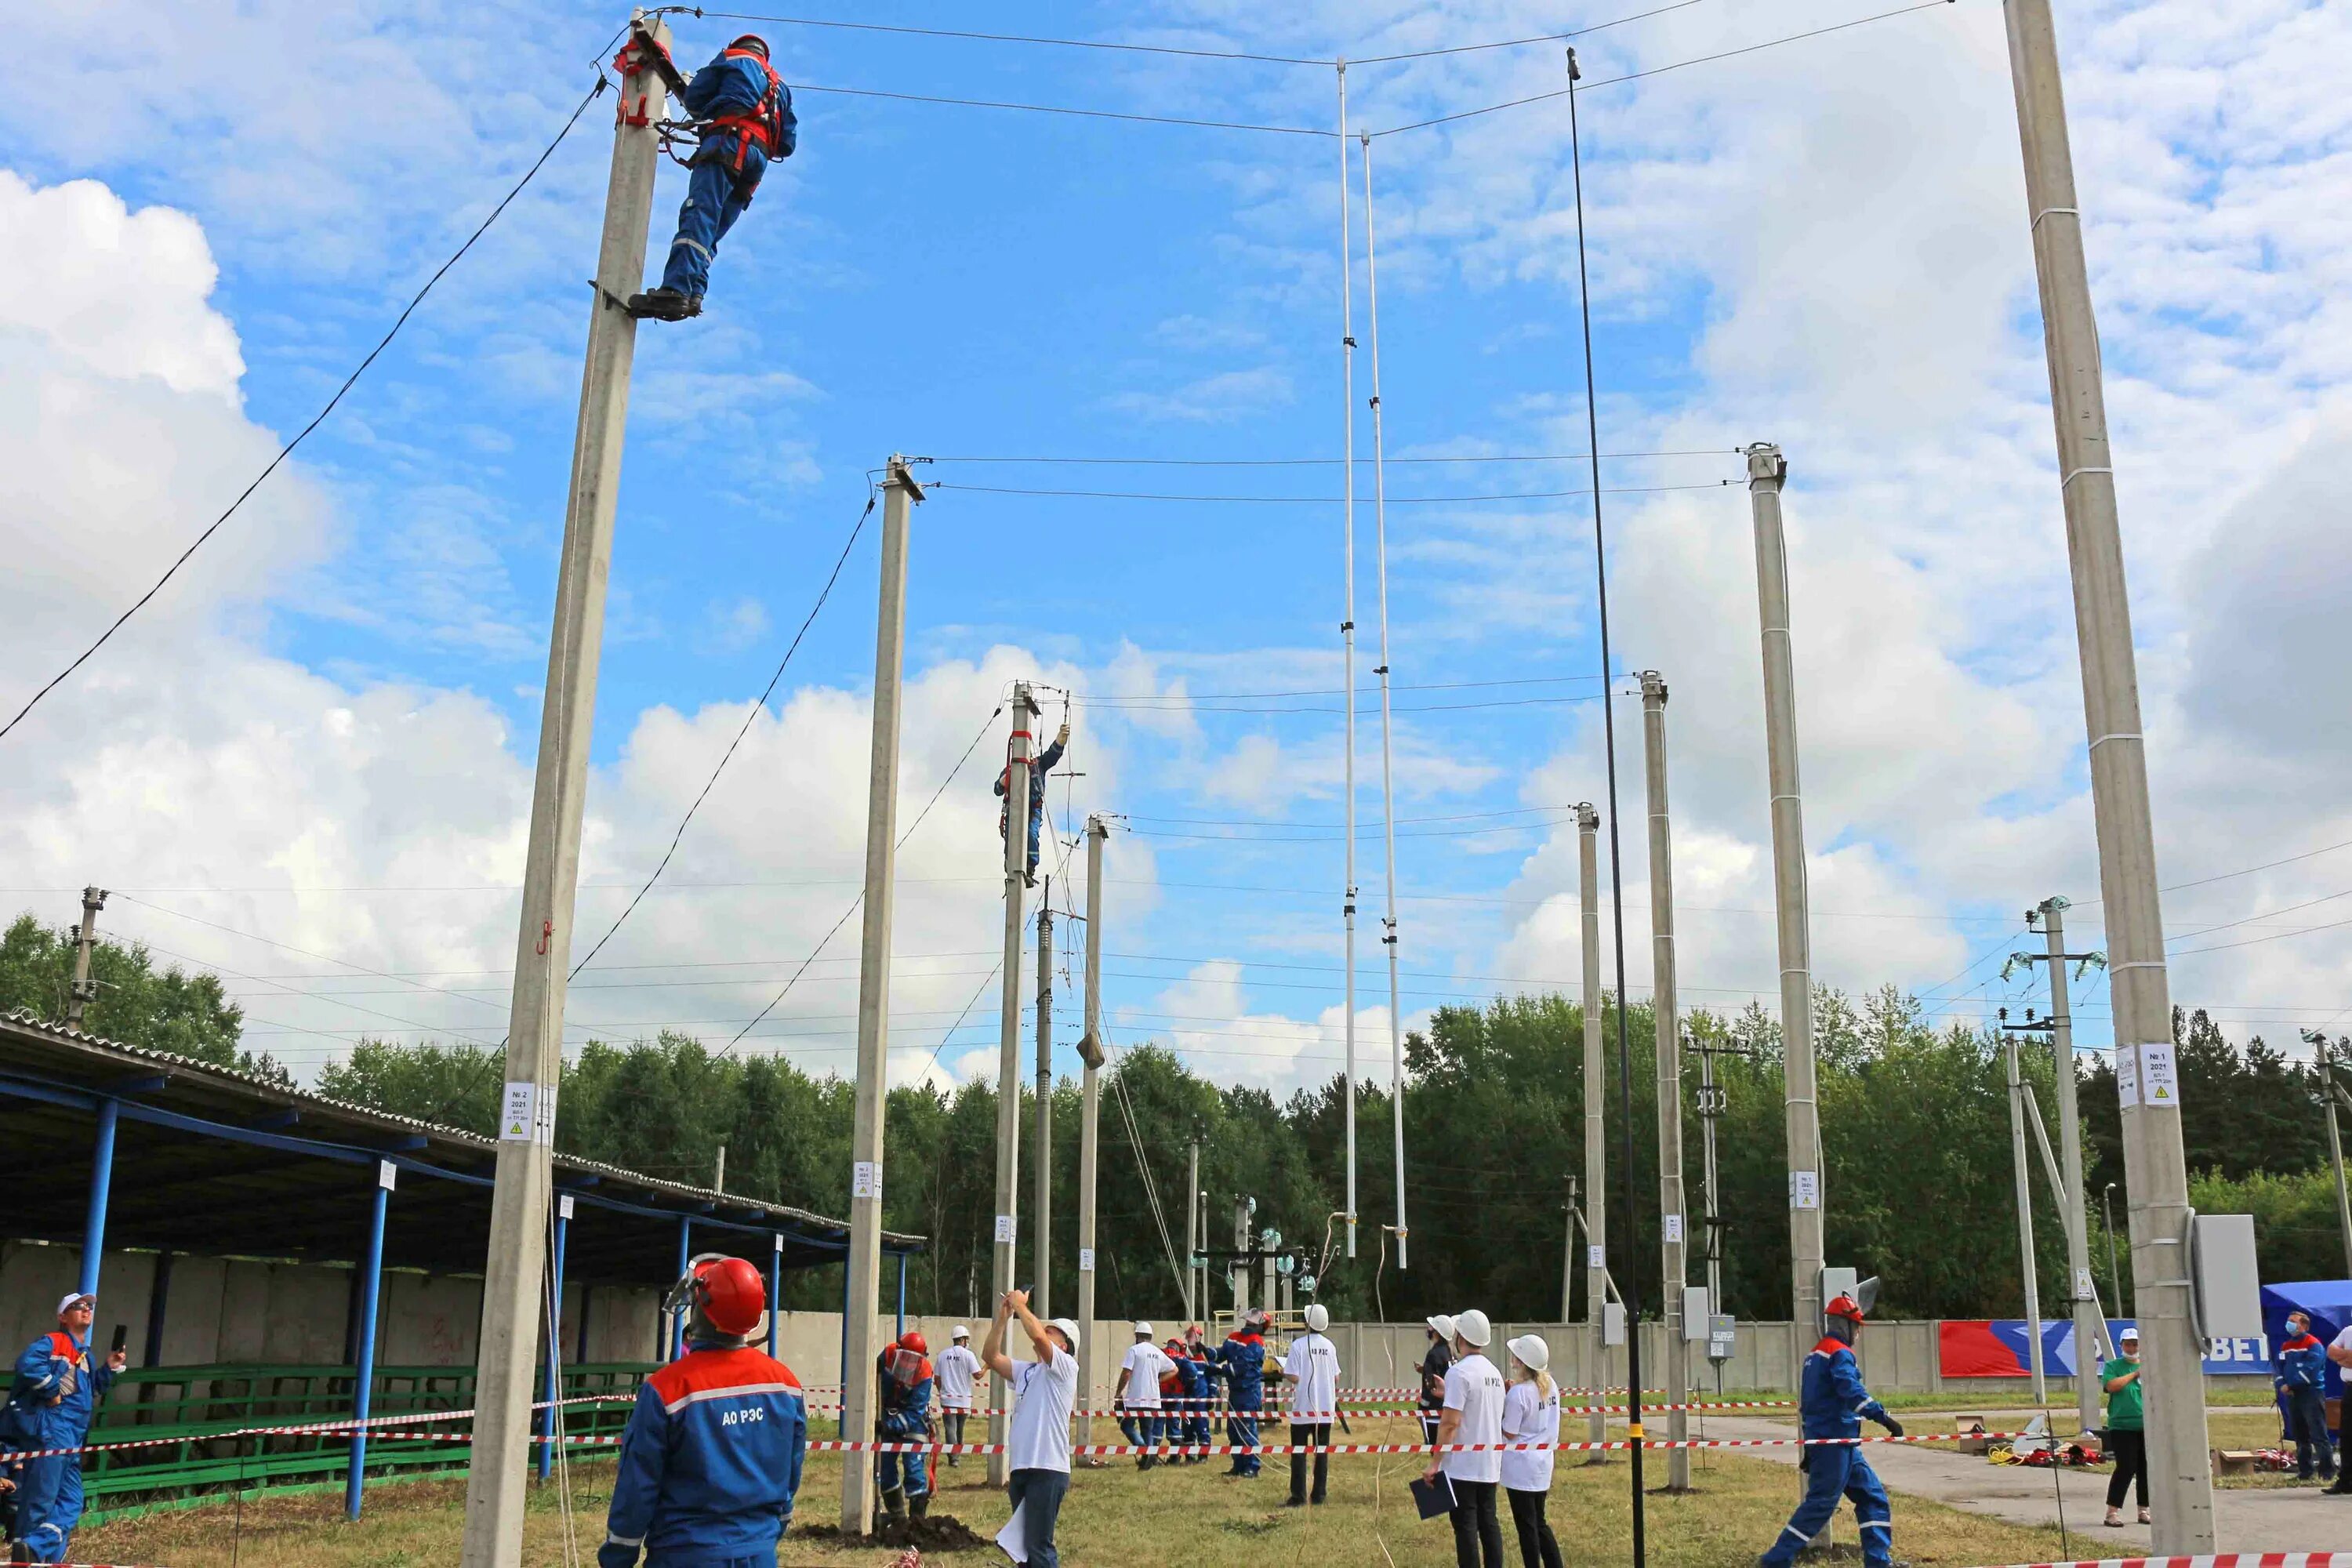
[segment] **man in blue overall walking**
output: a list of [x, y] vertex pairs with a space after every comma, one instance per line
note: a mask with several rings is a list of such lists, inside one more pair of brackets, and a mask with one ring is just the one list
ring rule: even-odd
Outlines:
[[1891, 1562], [1891, 1512], [1886, 1491], [1857, 1446], [1862, 1418], [1868, 1418], [1898, 1437], [1904, 1430], [1864, 1385], [1852, 1348], [1864, 1315], [1853, 1295], [1840, 1294], [1824, 1310], [1828, 1331], [1803, 1364], [1800, 1405], [1801, 1436], [1809, 1440], [1799, 1461], [1808, 1477], [1807, 1491], [1780, 1536], [1760, 1560], [1761, 1568], [1790, 1568], [1797, 1554], [1830, 1522], [1843, 1497], [1853, 1501], [1865, 1568], [1889, 1568]]

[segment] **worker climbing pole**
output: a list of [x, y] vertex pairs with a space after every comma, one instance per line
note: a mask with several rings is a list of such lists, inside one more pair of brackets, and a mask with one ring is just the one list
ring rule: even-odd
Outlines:
[[756, 34], [740, 36], [687, 81], [664, 55], [665, 74], [693, 121], [665, 126], [665, 132], [688, 132], [698, 143], [687, 163], [692, 178], [659, 288], [632, 297], [628, 307], [638, 316], [674, 321], [699, 315], [718, 244], [751, 204], [770, 162], [792, 156], [797, 146], [797, 123], [790, 90], [772, 66], [768, 43]]

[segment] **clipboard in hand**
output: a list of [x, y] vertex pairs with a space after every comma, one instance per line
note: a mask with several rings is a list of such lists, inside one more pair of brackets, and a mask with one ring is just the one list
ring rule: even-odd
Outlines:
[[1424, 1521], [1449, 1514], [1454, 1506], [1455, 1500], [1449, 1478], [1442, 1473], [1433, 1479], [1417, 1478], [1410, 1483], [1410, 1489], [1421, 1519]]

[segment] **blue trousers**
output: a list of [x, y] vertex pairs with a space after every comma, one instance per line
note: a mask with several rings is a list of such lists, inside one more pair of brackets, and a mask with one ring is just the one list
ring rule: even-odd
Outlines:
[[[1168, 1423], [1159, 1414], [1139, 1410], [1131, 1410], [1119, 1415], [1118, 1419], [1119, 1427], [1129, 1445], [1147, 1448], [1162, 1442]], [[1148, 1454], [1139, 1456], [1139, 1466], [1149, 1465], [1156, 1456]]]
[[[878, 1483], [883, 1490], [902, 1489], [908, 1498], [925, 1496], [930, 1490], [924, 1454], [906, 1452], [884, 1452], [877, 1457]], [[908, 1440], [894, 1433], [888, 1440]]]
[[[1236, 1407], [1230, 1413], [1227, 1426], [1228, 1442], [1234, 1446], [1253, 1447], [1259, 1443], [1257, 1408], [1254, 1405], [1246, 1408]], [[1260, 1457], [1255, 1453], [1234, 1455], [1232, 1468], [1234, 1474], [1255, 1477], [1260, 1473], [1261, 1465]]]
[[2324, 1396], [2318, 1388], [2295, 1386], [2285, 1391], [2288, 1434], [2296, 1446], [2298, 1479], [2308, 1479], [2313, 1476], [2315, 1460], [2320, 1479], [2333, 1479], [2336, 1465], [2331, 1449], [2326, 1424]]
[[1072, 1479], [1068, 1471], [1023, 1468], [1010, 1472], [1007, 1497], [1016, 1512], [1026, 1510], [1024, 1520], [1024, 1563], [1027, 1568], [1060, 1568], [1054, 1537], [1059, 1511]]
[[661, 287], [698, 300], [706, 294], [709, 270], [719, 244], [751, 201], [768, 159], [756, 144], [744, 148], [741, 173], [736, 172], [734, 138], [718, 140], [692, 165], [688, 196], [680, 210], [677, 230], [664, 269]]
[[[69, 1540], [79, 1521], [84, 1507], [83, 1480], [79, 1455], [52, 1457], [26, 1461], [17, 1475], [16, 1535], [33, 1545], [37, 1562], [65, 1562]], [[78, 1435], [68, 1440], [77, 1443], [86, 1440]]]
[[1809, 1448], [1808, 1489], [1782, 1532], [1762, 1558], [1763, 1568], [1790, 1568], [1798, 1552], [1817, 1536], [1835, 1514], [1841, 1497], [1853, 1500], [1866, 1568], [1886, 1568], [1891, 1561], [1891, 1511], [1886, 1492], [1858, 1447], [1828, 1446]]

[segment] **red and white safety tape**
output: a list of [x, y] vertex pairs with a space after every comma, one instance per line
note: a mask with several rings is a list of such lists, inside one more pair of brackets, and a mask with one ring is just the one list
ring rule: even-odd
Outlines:
[[[1336, 1455], [1444, 1454], [1493, 1452], [1618, 1452], [1639, 1447], [1647, 1451], [1782, 1447], [1851, 1447], [1864, 1444], [1910, 1444], [2017, 1437], [2024, 1434], [1979, 1434], [1973, 1433], [1820, 1439], [1780, 1438], [1716, 1439], [1616, 1439], [1596, 1442], [1462, 1444], [1230, 1444], [1073, 1445], [1073, 1454], [1108, 1457], [1318, 1454]], [[1003, 1451], [1005, 1445], [810, 1438], [805, 1445], [807, 1451], [982, 1455]], [[404, 1431], [381, 1435], [387, 1440], [469, 1442], [471, 1434]], [[566, 1437], [566, 1447], [617, 1446], [623, 1439], [617, 1434]], [[2352, 1568], [2351, 1558], [2342, 1567]]]
[[[380, 1436], [398, 1428], [445, 1421], [471, 1420], [477, 1413], [471, 1409], [416, 1413], [324, 1422], [242, 1427], [205, 1434], [117, 1440], [68, 1447], [6, 1451], [4, 1456], [10, 1464], [38, 1458], [267, 1436], [343, 1435], [362, 1431]], [[634, 1402], [635, 1395], [592, 1395], [561, 1401], [564, 1408], [618, 1401]], [[536, 1402], [530, 1408], [537, 1412], [550, 1408], [549, 1402]]]
[[2352, 1568], [2352, 1552], [2320, 1551], [2158, 1557], [2140, 1557], [2015, 1565], [2014, 1568]]

